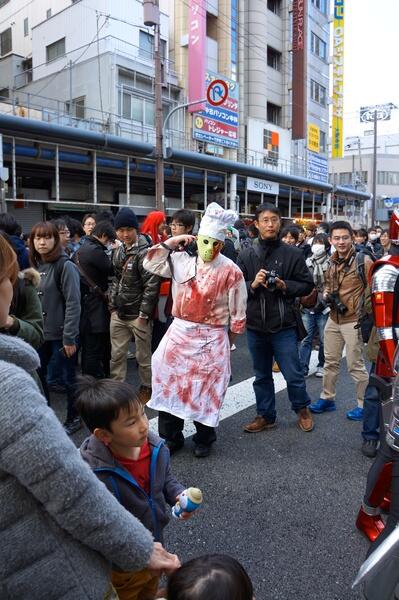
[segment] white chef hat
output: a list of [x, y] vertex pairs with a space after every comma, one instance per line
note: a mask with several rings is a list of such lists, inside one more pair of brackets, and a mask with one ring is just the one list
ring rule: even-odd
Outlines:
[[229, 225], [233, 225], [238, 218], [238, 216], [236, 212], [232, 210], [226, 210], [216, 203], [212, 202], [208, 206], [204, 215], [200, 223], [198, 234], [216, 239], [221, 241], [225, 240], [226, 229]]

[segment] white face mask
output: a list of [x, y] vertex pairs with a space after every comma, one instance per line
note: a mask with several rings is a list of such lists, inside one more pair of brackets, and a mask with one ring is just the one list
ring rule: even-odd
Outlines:
[[379, 236], [375, 233], [370, 233], [369, 236], [370, 241], [375, 241], [378, 237]]
[[315, 257], [316, 257], [320, 256], [326, 252], [326, 248], [325, 248], [324, 244], [313, 244], [312, 247], [312, 252]]

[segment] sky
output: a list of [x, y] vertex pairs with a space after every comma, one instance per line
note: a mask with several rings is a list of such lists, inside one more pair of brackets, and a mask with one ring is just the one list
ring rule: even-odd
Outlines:
[[385, 123], [379, 122], [379, 133], [399, 133], [399, 0], [345, 0], [345, 28], [344, 101], [344, 136], [363, 134], [363, 129], [372, 129], [372, 125], [368, 126], [361, 125], [359, 119], [359, 107], [391, 102], [397, 105], [398, 109], [392, 112], [392, 120]]

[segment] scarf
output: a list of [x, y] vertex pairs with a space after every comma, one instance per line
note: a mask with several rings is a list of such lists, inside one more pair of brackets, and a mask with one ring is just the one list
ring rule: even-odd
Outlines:
[[325, 272], [327, 269], [327, 265], [329, 261], [329, 256], [324, 252], [321, 256], [317, 257], [312, 256], [310, 260], [312, 264], [313, 270], [313, 278], [316, 289], [320, 289], [324, 285], [325, 281]]

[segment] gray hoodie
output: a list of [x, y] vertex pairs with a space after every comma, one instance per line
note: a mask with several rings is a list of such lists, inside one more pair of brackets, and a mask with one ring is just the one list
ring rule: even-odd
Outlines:
[[152, 536], [139, 521], [126, 511], [104, 487], [84, 462], [52, 410], [47, 404], [29, 373], [38, 368], [39, 362], [36, 352], [22, 340], [10, 336], [0, 335], [0, 594], [1, 600], [102, 600], [109, 585], [110, 563], [115, 563], [120, 569], [128, 571], [140, 570], [146, 566], [153, 548]]

